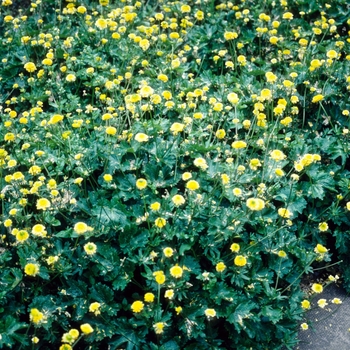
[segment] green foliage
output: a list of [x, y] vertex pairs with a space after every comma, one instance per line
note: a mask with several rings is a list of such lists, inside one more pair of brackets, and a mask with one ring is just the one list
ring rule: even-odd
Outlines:
[[93, 0], [73, 1], [39, 1], [20, 7], [17, 1], [3, 0], [0, 9], [0, 57], [0, 178], [1, 200], [0, 233], [0, 348], [119, 349], [270, 349], [293, 348], [297, 343], [297, 332], [305, 318], [305, 300], [312, 300], [314, 290], [301, 290], [300, 283], [304, 275], [343, 261], [341, 266], [346, 287], [350, 289], [349, 248], [350, 205], [349, 154], [349, 104], [346, 98], [350, 88], [349, 13], [346, 1], [337, 0], [328, 5], [322, 1], [217, 1], [149, 2]]

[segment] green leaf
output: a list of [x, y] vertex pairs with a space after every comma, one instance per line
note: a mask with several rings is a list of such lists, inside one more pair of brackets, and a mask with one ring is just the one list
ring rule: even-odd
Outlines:
[[23, 334], [18, 334], [17, 331], [24, 328], [28, 327], [27, 323], [19, 322], [11, 316], [8, 316], [4, 319], [0, 320], [0, 348], [3, 348], [3, 346], [6, 348], [11, 347], [15, 344], [21, 344], [27, 346], [29, 343], [27, 335]]
[[184, 252], [191, 249], [191, 245], [189, 244], [183, 243], [185, 244], [181, 244], [179, 251], [179, 253], [181, 256], [184, 255]]
[[283, 316], [282, 312], [280, 309], [276, 309], [271, 306], [272, 305], [266, 305], [268, 306], [264, 306], [260, 314], [263, 316], [267, 317], [273, 324], [276, 324]]
[[89, 295], [92, 300], [95, 300], [101, 303], [109, 304], [114, 298], [114, 293], [112, 289], [105, 285], [101, 283], [97, 283], [96, 285], [92, 287], [90, 295]]
[[160, 350], [179, 350], [180, 348], [176, 342], [172, 340], [164, 344], [160, 347]]
[[93, 208], [91, 212], [93, 216], [96, 216], [97, 220], [104, 225], [112, 225], [115, 227], [124, 227], [128, 225], [128, 223], [127, 216], [120, 210], [116, 208], [105, 206], [98, 206]]
[[251, 310], [252, 310], [258, 306], [253, 302], [251, 302], [247, 301], [249, 302], [244, 302], [238, 305], [238, 306], [234, 312], [227, 318], [228, 322], [233, 323], [235, 327], [238, 332], [245, 328], [244, 324], [244, 320], [245, 318], [249, 318], [251, 315]]

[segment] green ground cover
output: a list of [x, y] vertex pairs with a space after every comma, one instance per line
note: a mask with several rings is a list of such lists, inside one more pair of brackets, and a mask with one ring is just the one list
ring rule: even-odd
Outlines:
[[[0, 15], [0, 184], [1, 196], [0, 239], [0, 348], [29, 349], [267, 349], [292, 348], [297, 342], [298, 329], [308, 329], [307, 309], [322, 306], [311, 299], [338, 278], [332, 269], [336, 266], [345, 285], [350, 290], [350, 178], [349, 174], [350, 74], [350, 9], [346, 1], [208, 1], [134, 1], [44, 0], [33, 2], [2, 0]], [[301, 288], [302, 278], [324, 270], [323, 278]]]

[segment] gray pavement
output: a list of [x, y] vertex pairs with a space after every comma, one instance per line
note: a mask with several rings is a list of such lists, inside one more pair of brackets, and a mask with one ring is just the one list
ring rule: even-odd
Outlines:
[[[350, 297], [342, 287], [335, 284], [331, 284], [319, 295], [318, 295], [312, 299], [312, 307], [305, 315], [305, 320], [309, 327], [307, 330], [300, 330], [299, 335], [300, 344], [294, 350], [350, 350]], [[319, 307], [317, 303], [318, 299], [326, 299], [328, 304], [323, 308]], [[332, 303], [333, 298], [338, 298], [343, 302], [338, 305]]]

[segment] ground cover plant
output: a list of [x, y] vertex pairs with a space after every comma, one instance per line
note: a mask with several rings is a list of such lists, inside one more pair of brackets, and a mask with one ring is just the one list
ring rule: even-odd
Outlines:
[[172, 1], [35, 1], [2, 0], [0, 15], [1, 42], [0, 47], [0, 187], [1, 191], [0, 244], [0, 348], [31, 349], [280, 349], [283, 345], [291, 349], [297, 342], [298, 329], [308, 329], [306, 310], [313, 306], [312, 297], [338, 278], [333, 274], [302, 289], [300, 285], [303, 276], [339, 265], [346, 288], [350, 287], [349, 252], [350, 179], [349, 172], [350, 9], [346, 1]]

